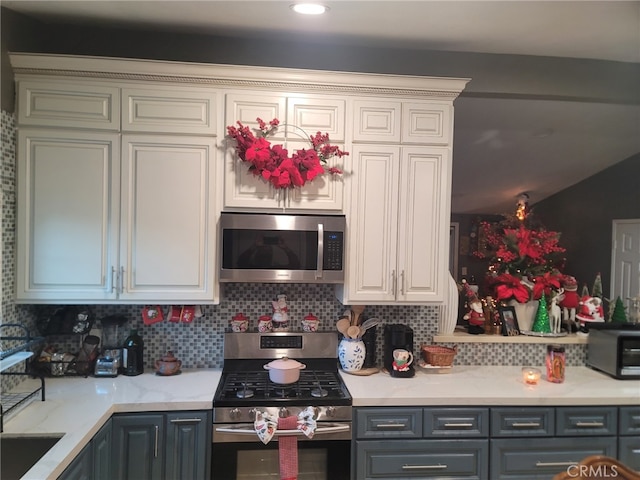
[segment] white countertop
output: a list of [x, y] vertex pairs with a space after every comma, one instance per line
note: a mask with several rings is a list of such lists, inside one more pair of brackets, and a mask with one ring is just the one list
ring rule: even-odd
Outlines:
[[[46, 379], [46, 402], [35, 401], [4, 423], [4, 434], [63, 436], [60, 441], [22, 478], [33, 480], [56, 479], [110, 417], [113, 413], [210, 409], [221, 374], [220, 369], [192, 369], [171, 377], [162, 377], [149, 373], [134, 377], [119, 376], [115, 378], [71, 377]], [[616, 380], [585, 367], [568, 367], [564, 384], [553, 384], [546, 381], [544, 375], [537, 386], [528, 386], [522, 381], [521, 367], [454, 366], [449, 373], [430, 373], [420, 368], [413, 378], [394, 378], [382, 372], [369, 376], [357, 376], [340, 372], [352, 396], [354, 406], [426, 406], [539, 405], [640, 405], [640, 380]]]
[[220, 369], [185, 369], [179, 376], [158, 376], [153, 373], [146, 373], [136, 377], [119, 376], [115, 378], [74, 377], [50, 378], [45, 379], [45, 402], [36, 400], [5, 422], [3, 435], [16, 434], [56, 436], [63, 435], [61, 439], [23, 478], [37, 480], [56, 479], [98, 431], [113, 413], [128, 412], [195, 410], [211, 409], [214, 395], [221, 375]]
[[545, 369], [541, 366], [534, 366], [541, 370], [542, 377], [537, 385], [527, 385], [522, 381], [521, 367], [485, 366], [453, 366], [448, 373], [433, 373], [420, 367], [413, 378], [396, 378], [382, 372], [367, 376], [359, 376], [340, 372], [353, 398], [353, 406], [442, 406], [465, 405], [469, 406], [500, 405], [508, 406], [583, 405], [640, 405], [640, 380], [617, 380], [586, 367], [567, 367], [564, 384], [554, 384], [545, 380]]

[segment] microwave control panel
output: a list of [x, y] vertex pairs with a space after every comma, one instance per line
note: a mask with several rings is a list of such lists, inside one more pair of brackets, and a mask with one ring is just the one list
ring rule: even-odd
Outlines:
[[323, 270], [336, 270], [338, 271], [343, 270], [343, 253], [344, 249], [343, 232], [324, 232], [324, 247]]

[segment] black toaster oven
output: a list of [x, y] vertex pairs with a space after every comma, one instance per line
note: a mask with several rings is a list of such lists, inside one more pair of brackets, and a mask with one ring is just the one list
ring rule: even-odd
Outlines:
[[608, 374], [617, 379], [640, 379], [640, 328], [626, 329], [590, 329], [588, 337], [587, 365], [593, 368]]

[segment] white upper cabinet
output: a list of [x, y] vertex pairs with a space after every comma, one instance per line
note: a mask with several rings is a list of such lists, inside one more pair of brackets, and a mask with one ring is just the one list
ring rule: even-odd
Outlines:
[[121, 300], [201, 301], [212, 302], [217, 296], [215, 285], [216, 252], [215, 175], [215, 141], [206, 137], [175, 137], [144, 135], [124, 135], [122, 141], [123, 146], [121, 195], [122, 199], [119, 263], [120, 273], [119, 296]]
[[58, 79], [38, 79], [18, 82], [18, 125], [65, 127], [83, 129], [94, 129], [118, 131], [120, 126], [120, 89], [114, 85], [107, 85], [86, 80], [66, 81]]
[[170, 88], [160, 88], [148, 85], [122, 88], [122, 132], [171, 133], [197, 135], [213, 135], [217, 133], [216, 117], [217, 109], [216, 94], [215, 90], [180, 86], [174, 86]]
[[354, 125], [353, 138], [354, 142], [441, 145], [445, 146], [451, 144], [452, 134], [453, 106], [449, 103], [433, 101], [426, 102], [408, 101], [396, 101], [364, 100], [354, 100]]
[[16, 273], [17, 300], [30, 302], [71, 300], [108, 300], [116, 298], [115, 273], [113, 269], [117, 264], [120, 196], [119, 191], [120, 164], [119, 157], [119, 136], [114, 133], [68, 131], [45, 129], [21, 128], [18, 132], [17, 212]]
[[[267, 139], [273, 144], [282, 144], [290, 151], [303, 148], [311, 148], [308, 137], [319, 132], [329, 134], [330, 142], [344, 148], [346, 100], [337, 98], [312, 96], [288, 96], [284, 94], [262, 94], [239, 92], [226, 94], [225, 126], [237, 126], [237, 121], [253, 129], [259, 128], [256, 119], [260, 118], [267, 123], [275, 118], [279, 120], [280, 126], [276, 132]], [[276, 189], [262, 178], [249, 172], [249, 164], [239, 159], [231, 142], [227, 139], [225, 170], [225, 184], [224, 205], [225, 209], [296, 210], [316, 210], [340, 212], [343, 210], [343, 195], [344, 183], [342, 177], [326, 174], [317, 178], [300, 188], [288, 189]], [[331, 158], [327, 166], [343, 166], [348, 157], [340, 159]]]
[[414, 304], [441, 301], [444, 291], [442, 271], [446, 272], [446, 250], [448, 246], [448, 217], [446, 211], [448, 189], [446, 181], [450, 168], [448, 149], [436, 147], [407, 147], [380, 145], [355, 145], [354, 150], [354, 175], [352, 180], [351, 209], [349, 217], [347, 278], [344, 286], [339, 288], [339, 297], [346, 303], [405, 303]]
[[[336, 295], [344, 304], [417, 304], [444, 301], [447, 286], [454, 101], [469, 80], [462, 79], [125, 59], [10, 53], [18, 94], [17, 243], [17, 303], [219, 303], [217, 223], [222, 211], [344, 214], [347, 220], [345, 284], [336, 287]], [[257, 117], [267, 122], [278, 118], [281, 127], [267, 140], [291, 151], [313, 148], [308, 138], [320, 132], [349, 156], [330, 158], [327, 166], [343, 170], [343, 175], [322, 174], [301, 187], [278, 189], [249, 171], [249, 165], [238, 158], [226, 128], [240, 123], [257, 129]]]

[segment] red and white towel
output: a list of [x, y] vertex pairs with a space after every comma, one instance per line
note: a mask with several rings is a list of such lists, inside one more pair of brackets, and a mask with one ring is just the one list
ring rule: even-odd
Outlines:
[[[265, 444], [269, 443], [277, 430], [299, 430], [306, 436], [311, 439], [314, 435], [316, 427], [313, 407], [308, 407], [297, 416], [291, 416], [284, 418], [274, 418], [265, 412], [257, 411], [254, 423], [254, 428], [261, 441]], [[280, 480], [297, 480], [298, 472], [298, 461], [297, 434], [292, 435], [280, 435], [278, 439], [279, 445], [279, 454], [280, 476]]]

